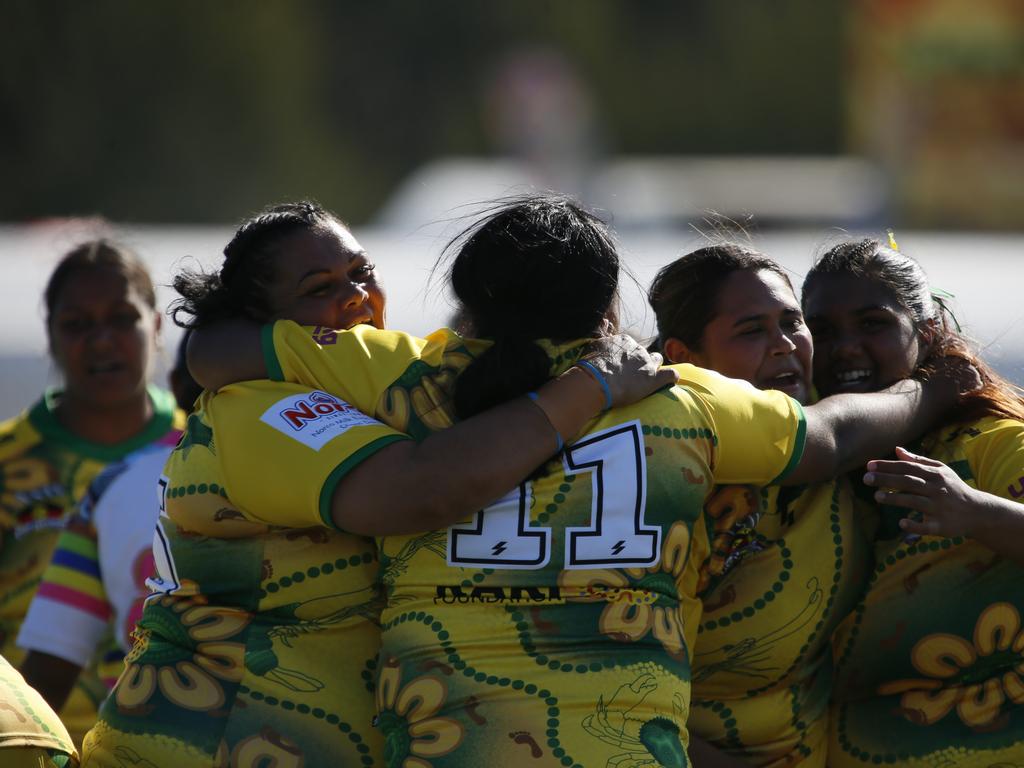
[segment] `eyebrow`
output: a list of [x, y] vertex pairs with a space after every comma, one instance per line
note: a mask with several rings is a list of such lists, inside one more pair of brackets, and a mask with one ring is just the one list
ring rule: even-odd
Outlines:
[[753, 322], [761, 320], [765, 315], [763, 314], [756, 314], [738, 318], [734, 323], [733, 327], [739, 326], [749, 322]]
[[315, 268], [308, 271], [299, 278], [296, 283], [297, 286], [302, 284], [307, 278], [322, 274], [330, 275], [332, 271], [327, 268], [322, 267], [318, 268]]
[[[326, 267], [317, 267], [308, 271], [297, 280], [296, 285], [301, 285], [307, 278], [321, 274], [332, 275], [332, 270]], [[349, 265], [359, 259], [367, 260], [367, 253], [364, 249], [359, 251], [351, 252], [349, 259]]]
[[[733, 325], [734, 328], [749, 322], [760, 321], [770, 313], [761, 313], [741, 317], [736, 320]], [[794, 308], [787, 308], [782, 311], [782, 316], [798, 316], [802, 315], [801, 310]]]
[[[58, 306], [50, 315], [54, 317], [64, 314], [71, 313], [89, 313], [94, 309], [87, 301], [77, 303], [65, 304]], [[126, 300], [114, 300], [107, 308], [117, 311], [129, 308], [137, 312], [137, 306], [130, 301]]]
[[[870, 304], [851, 310], [851, 314], [859, 316], [872, 311], [879, 311], [893, 313], [897, 311], [893, 307], [880, 304]], [[805, 315], [805, 320], [809, 321], [822, 319], [828, 313], [822, 312]]]

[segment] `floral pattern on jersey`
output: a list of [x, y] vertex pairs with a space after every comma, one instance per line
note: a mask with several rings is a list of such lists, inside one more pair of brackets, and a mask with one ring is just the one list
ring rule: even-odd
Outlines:
[[725, 575], [746, 556], [762, 550], [765, 546], [757, 538], [756, 527], [761, 515], [760, 499], [757, 487], [748, 485], [717, 486], [705, 503], [705, 511], [710, 518], [713, 529], [709, 560], [701, 569], [697, 590], [698, 594], [704, 591], [712, 581]]
[[234, 768], [263, 768], [268, 765], [277, 768], [301, 768], [305, 763], [304, 755], [300, 745], [269, 725], [263, 725], [259, 733], [248, 736], [235, 745], [231, 752], [230, 763], [224, 754], [225, 750], [223, 742], [218, 756], [223, 760], [215, 765], [230, 765]]
[[18, 524], [27, 522], [34, 504], [41, 502], [55, 502], [66, 495], [66, 490], [58, 481], [56, 473], [51, 465], [42, 459], [27, 456], [0, 463], [0, 511], [5, 514], [0, 515], [0, 527], [13, 528]]
[[674, 659], [686, 658], [683, 620], [677, 583], [686, 565], [690, 540], [689, 528], [679, 521], [672, 525], [665, 538], [659, 564], [646, 568], [636, 568], [562, 571], [559, 576], [559, 585], [565, 598], [573, 602], [608, 602], [599, 619], [599, 629], [602, 634], [621, 642], [637, 642], [651, 634]]
[[[204, 598], [182, 598], [167, 595], [152, 599], [147, 605], [115, 694], [118, 706], [129, 711], [144, 708], [157, 691], [176, 707], [202, 712], [219, 710], [227, 700], [222, 682], [236, 684], [241, 681], [244, 669], [245, 641], [231, 641], [240, 635], [250, 622], [250, 615], [240, 610], [206, 606]], [[153, 643], [154, 631], [160, 640]]]
[[444, 756], [452, 752], [463, 742], [464, 727], [454, 719], [436, 716], [445, 704], [448, 692], [446, 682], [432, 675], [416, 677], [403, 686], [400, 662], [392, 656], [382, 667], [376, 693], [378, 712], [378, 725], [385, 739], [385, 758], [388, 768], [431, 768], [430, 759]]
[[971, 640], [947, 633], [937, 633], [926, 636], [916, 643], [911, 652], [911, 664], [925, 679], [903, 679], [884, 684], [877, 689], [880, 695], [902, 694], [900, 701], [904, 716], [912, 722], [922, 725], [930, 725], [942, 719], [955, 709], [960, 720], [969, 727], [988, 726], [997, 718], [1004, 703], [1008, 700], [1014, 704], [1024, 704], [1024, 635], [1018, 610], [1010, 603], [993, 603], [984, 609], [978, 619]]

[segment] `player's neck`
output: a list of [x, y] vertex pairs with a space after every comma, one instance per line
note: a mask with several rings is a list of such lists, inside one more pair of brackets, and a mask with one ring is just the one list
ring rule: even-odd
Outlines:
[[91, 442], [106, 445], [113, 445], [127, 440], [141, 432], [146, 426], [154, 414], [154, 408], [147, 392], [142, 391], [134, 399], [105, 407], [79, 401], [65, 393], [61, 396], [54, 413], [60, 424], [76, 435]]

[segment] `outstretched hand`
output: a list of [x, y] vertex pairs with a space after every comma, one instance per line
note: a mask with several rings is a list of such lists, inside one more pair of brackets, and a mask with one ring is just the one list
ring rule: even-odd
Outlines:
[[901, 529], [911, 534], [951, 537], [972, 535], [971, 528], [976, 519], [979, 491], [970, 487], [948, 466], [939, 461], [912, 453], [902, 448], [896, 447], [897, 460], [876, 460], [868, 462], [864, 482], [868, 485], [876, 487], [875, 498], [878, 502], [907, 508], [921, 513], [921, 520], [906, 518], [899, 521]]
[[598, 338], [590, 343], [582, 360], [594, 367], [607, 385], [606, 397], [610, 400], [610, 407], [624, 406], [638, 401], [664, 387], [675, 384], [679, 377], [675, 370], [662, 367], [664, 358], [658, 353], [651, 353], [626, 333]]

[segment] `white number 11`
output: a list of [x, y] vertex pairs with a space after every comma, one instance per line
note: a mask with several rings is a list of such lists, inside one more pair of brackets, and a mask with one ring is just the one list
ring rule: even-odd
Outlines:
[[[592, 434], [564, 450], [564, 467], [567, 475], [589, 473], [591, 478], [591, 514], [589, 526], [566, 527], [564, 569], [589, 569], [605, 567], [651, 567], [659, 562], [661, 528], [644, 522], [646, 494], [646, 458], [640, 422], [634, 421]], [[448, 540], [448, 564], [452, 566], [504, 569], [540, 569], [549, 562], [551, 551], [551, 528], [530, 526], [530, 511], [533, 501], [532, 484], [528, 482], [477, 514], [468, 525], [450, 526]]]

